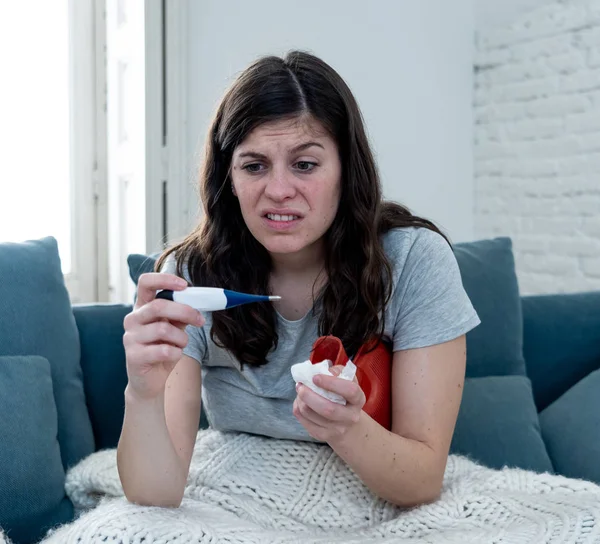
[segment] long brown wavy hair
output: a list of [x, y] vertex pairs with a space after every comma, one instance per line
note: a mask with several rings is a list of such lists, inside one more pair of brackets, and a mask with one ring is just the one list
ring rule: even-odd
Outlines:
[[[176, 258], [178, 275], [182, 276], [186, 268], [193, 285], [220, 287], [250, 293], [269, 293], [271, 260], [267, 251], [252, 235], [244, 222], [238, 201], [231, 191], [230, 166], [234, 149], [261, 123], [309, 115], [321, 123], [337, 144], [342, 167], [341, 197], [336, 217], [324, 236], [326, 284], [316, 295], [313, 310], [319, 317], [319, 334], [338, 335], [351, 358], [366, 341], [381, 338], [385, 326], [383, 310], [391, 294], [391, 266], [382, 248], [381, 235], [391, 229], [401, 227], [425, 227], [443, 235], [431, 221], [416, 216], [399, 204], [382, 200], [379, 176], [364, 128], [361, 112], [348, 86], [332, 68], [317, 57], [303, 51], [292, 51], [283, 58], [272, 56], [262, 57], [244, 70], [225, 94], [216, 112], [207, 136], [199, 184], [203, 215], [202, 223], [184, 240], [164, 252], [157, 263], [158, 271], [171, 253]], [[245, 305], [212, 314], [211, 339], [218, 345], [227, 349], [243, 364], [259, 366], [268, 362], [269, 352], [277, 346], [276, 312], [270, 303]]]

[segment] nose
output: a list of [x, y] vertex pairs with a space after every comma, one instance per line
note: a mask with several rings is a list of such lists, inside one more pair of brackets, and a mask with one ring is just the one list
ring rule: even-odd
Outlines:
[[267, 177], [264, 192], [265, 196], [274, 201], [282, 201], [294, 197], [296, 193], [296, 190], [292, 174], [285, 168], [273, 168], [271, 172]]

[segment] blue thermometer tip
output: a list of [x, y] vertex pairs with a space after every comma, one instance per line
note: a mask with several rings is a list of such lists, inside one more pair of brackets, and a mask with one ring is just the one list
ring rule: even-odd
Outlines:
[[277, 296], [255, 295], [228, 290], [223, 290], [227, 300], [227, 308], [235, 307], [236, 306], [253, 302], [268, 301], [280, 300], [281, 297]]

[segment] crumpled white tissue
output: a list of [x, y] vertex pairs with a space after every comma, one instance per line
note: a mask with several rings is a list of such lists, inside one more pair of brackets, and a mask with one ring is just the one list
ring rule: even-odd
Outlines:
[[[313, 378], [315, 375], [322, 374], [333, 376], [329, 369], [333, 362], [327, 359], [314, 364], [309, 360], [292, 365], [291, 370], [292, 376], [296, 383], [302, 383], [320, 395], [336, 403], [346, 405], [346, 399], [335, 393], [326, 390], [313, 383]], [[338, 377], [350, 381], [354, 379], [356, 372], [356, 365], [349, 359]]]

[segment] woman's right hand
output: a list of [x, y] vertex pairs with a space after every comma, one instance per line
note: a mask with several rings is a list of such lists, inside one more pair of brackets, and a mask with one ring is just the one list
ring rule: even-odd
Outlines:
[[125, 331], [123, 341], [125, 349], [128, 380], [127, 393], [141, 399], [152, 399], [163, 393], [168, 376], [181, 358], [188, 339], [185, 329], [186, 325], [201, 326], [205, 323], [202, 314], [188, 305], [162, 299], [156, 299], [156, 291], [164, 289], [181, 290], [188, 286], [186, 281], [172, 274], [162, 273], [147, 273], [140, 276], [138, 283], [137, 299], [133, 311], [124, 318]]

